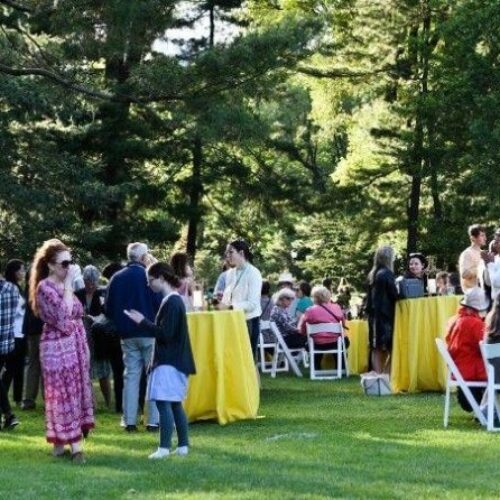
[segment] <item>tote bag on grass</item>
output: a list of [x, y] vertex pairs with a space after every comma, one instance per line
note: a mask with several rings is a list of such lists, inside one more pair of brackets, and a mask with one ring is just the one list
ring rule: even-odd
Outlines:
[[361, 374], [361, 385], [365, 394], [372, 396], [384, 396], [392, 394], [391, 389], [389, 374], [382, 373], [382, 374], [372, 371], [363, 374]]

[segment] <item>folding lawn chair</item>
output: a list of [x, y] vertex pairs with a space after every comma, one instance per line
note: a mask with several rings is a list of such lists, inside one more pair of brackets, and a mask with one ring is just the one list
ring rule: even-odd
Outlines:
[[435, 340], [438, 350], [447, 366], [448, 369], [446, 387], [444, 413], [444, 427], [447, 428], [448, 424], [450, 408], [451, 393], [451, 389], [459, 387], [463, 392], [472, 409], [475, 416], [483, 426], [486, 426], [486, 420], [484, 415], [480, 409], [470, 390], [471, 387], [487, 387], [487, 382], [469, 381], [464, 380], [459, 370], [451, 356], [444, 341], [440, 338], [436, 338]]
[[[343, 332], [343, 327], [341, 323], [321, 323], [317, 324], [306, 324], [310, 359], [310, 376], [311, 380], [327, 380], [340, 379], [344, 374], [347, 378], [349, 376], [345, 342]], [[314, 342], [314, 334], [325, 333], [338, 334], [337, 348], [325, 350], [316, 350]], [[332, 354], [336, 361], [336, 368], [321, 370], [321, 367], [315, 367], [314, 353], [328, 354]], [[342, 369], [342, 359], [346, 367]]]

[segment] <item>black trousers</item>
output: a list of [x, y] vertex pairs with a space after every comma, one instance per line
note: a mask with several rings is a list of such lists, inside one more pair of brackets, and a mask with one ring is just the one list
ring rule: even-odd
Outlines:
[[5, 389], [8, 394], [12, 382], [13, 384], [13, 400], [17, 403], [21, 403], [23, 396], [24, 373], [26, 361], [27, 347], [27, 343], [26, 338], [15, 338], [15, 348], [7, 357], [5, 366], [6, 368], [2, 380]]
[[[8, 394], [4, 387], [2, 379], [0, 379], [0, 414], [9, 415], [11, 414], [11, 408], [8, 397]], [[7, 357], [6, 355], [0, 355], [0, 374], [2, 370], [6, 363]]]
[[[457, 399], [459, 404], [465, 412], [472, 412], [472, 408], [468, 401], [463, 392], [460, 388], [457, 388]], [[469, 387], [473, 397], [478, 404], [479, 405], [482, 399], [483, 395], [486, 389], [482, 387]]]
[[107, 358], [111, 366], [113, 374], [113, 384], [115, 400], [115, 411], [118, 413], [122, 413], [123, 392], [123, 374], [124, 370], [123, 357], [120, 341], [118, 340], [115, 342], [110, 342], [107, 348]]
[[[334, 343], [315, 345], [315, 350], [324, 350], [337, 349], [337, 340]], [[323, 357], [323, 353], [317, 353], [314, 357], [314, 362], [316, 369], [320, 368]], [[349, 348], [350, 342], [348, 337], [344, 337], [344, 341], [346, 350]], [[345, 369], [345, 364], [343, 356], [342, 358], [342, 369], [346, 370]]]

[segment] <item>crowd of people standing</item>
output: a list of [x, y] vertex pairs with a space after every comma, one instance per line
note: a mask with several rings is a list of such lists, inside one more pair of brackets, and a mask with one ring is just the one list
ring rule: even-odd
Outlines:
[[[137, 432], [141, 411], [146, 415], [146, 430], [160, 433], [160, 446], [149, 458], [156, 459], [169, 456], [174, 425], [178, 436], [177, 454], [186, 455], [189, 447], [187, 421], [181, 404], [187, 393], [187, 378], [196, 371], [187, 328], [186, 311], [192, 310], [194, 283], [193, 272], [186, 254], [176, 252], [168, 263], [155, 261], [144, 242], [127, 245], [127, 264], [111, 263], [101, 271], [93, 265], [86, 266], [81, 275], [69, 248], [59, 240], [53, 239], [45, 242], [37, 251], [26, 276], [26, 264], [17, 258], [8, 262], [0, 286], [0, 428], [11, 429], [19, 424], [8, 397], [11, 385], [14, 403], [25, 410], [34, 409], [40, 387], [44, 398], [46, 436], [55, 457], [66, 456], [68, 444], [75, 464], [84, 462], [82, 442], [94, 426], [95, 397], [92, 390], [92, 377], [97, 378], [106, 405], [122, 415], [122, 425], [127, 432]], [[248, 244], [241, 239], [228, 243], [225, 253], [225, 268], [216, 282], [213, 304], [219, 310], [239, 310], [244, 311], [252, 353], [256, 356], [261, 320], [273, 320], [289, 348], [307, 347], [306, 324], [346, 323], [350, 299], [343, 305], [342, 290], [335, 303], [328, 279], [313, 288], [307, 281], [298, 282], [287, 272], [279, 276], [277, 293], [271, 295], [270, 285], [252, 263], [253, 256]], [[499, 342], [500, 262], [500, 229], [485, 251], [486, 233], [480, 225], [469, 227], [470, 246], [459, 257], [459, 282], [452, 292], [464, 292], [464, 297], [457, 315], [450, 322], [447, 338], [450, 354], [470, 380], [485, 380], [485, 375], [478, 341]], [[380, 373], [389, 370], [396, 301], [401, 296], [394, 270], [395, 253], [391, 246], [377, 248], [368, 280], [366, 307], [369, 329], [372, 368]], [[422, 253], [409, 254], [405, 279], [422, 281], [424, 288], [429, 290], [428, 261]], [[335, 348], [339, 335], [315, 334], [316, 366], [321, 362], [321, 351]], [[449, 294], [452, 284], [446, 271], [436, 274], [436, 294]], [[273, 332], [263, 331], [264, 341], [272, 341]], [[485, 326], [485, 312], [491, 309]], [[113, 373], [113, 392], [109, 381]]]

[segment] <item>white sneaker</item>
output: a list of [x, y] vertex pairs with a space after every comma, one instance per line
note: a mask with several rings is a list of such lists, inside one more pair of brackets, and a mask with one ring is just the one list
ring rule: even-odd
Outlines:
[[181, 447], [177, 447], [174, 453], [177, 455], [182, 456], [187, 456], [189, 452], [189, 450], [188, 446], [179, 446]]
[[156, 452], [153, 453], [147, 458], [152, 459], [161, 459], [169, 456], [170, 452], [169, 449], [163, 448], [158, 448]]

